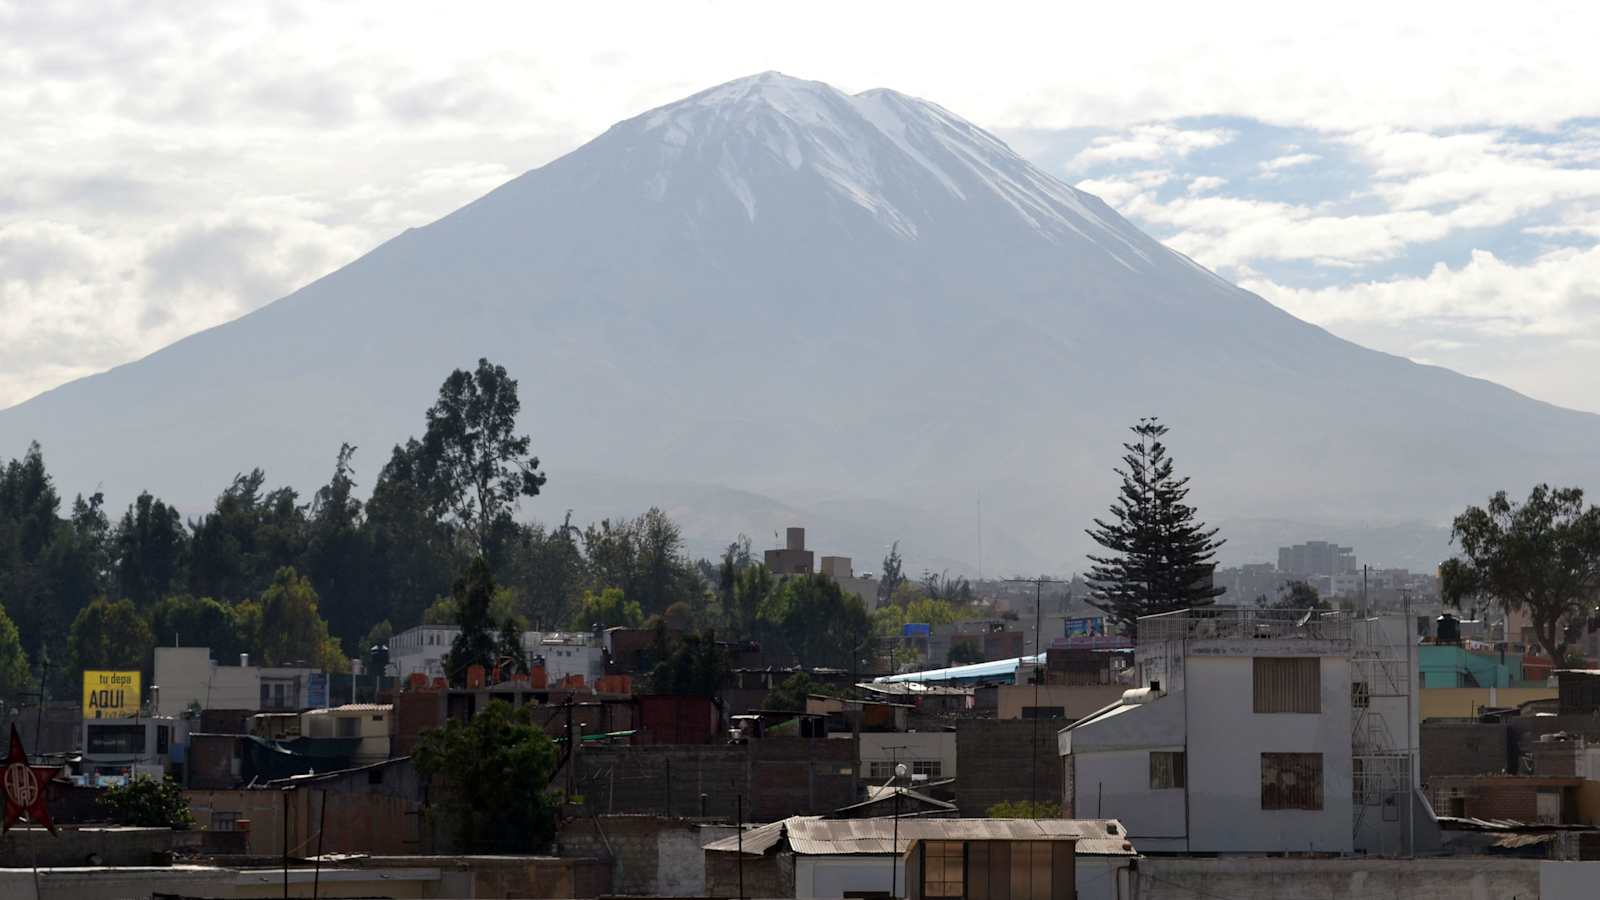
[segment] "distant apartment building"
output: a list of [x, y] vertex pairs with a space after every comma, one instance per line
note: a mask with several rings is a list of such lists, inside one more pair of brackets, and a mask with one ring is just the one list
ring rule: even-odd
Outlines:
[[1301, 579], [1308, 579], [1319, 576], [1329, 578], [1354, 572], [1359, 569], [1353, 548], [1341, 546], [1324, 541], [1310, 541], [1305, 543], [1279, 548], [1277, 569], [1281, 573]]
[[801, 527], [787, 527], [786, 532], [785, 547], [767, 550], [764, 554], [764, 562], [768, 569], [779, 575], [812, 574], [815, 570], [815, 558], [813, 552], [805, 547], [805, 529]]
[[[805, 546], [806, 537], [804, 527], [790, 527], [786, 529], [785, 547], [765, 550], [763, 562], [775, 575], [808, 575], [817, 571], [815, 552]], [[843, 556], [822, 556], [820, 573], [833, 579], [847, 593], [856, 595], [870, 609], [876, 605], [879, 581], [869, 575], [857, 577], [853, 571], [852, 558]]]
[[212, 659], [208, 647], [156, 647], [154, 655], [155, 685], [159, 688], [156, 706], [159, 716], [177, 716], [192, 708], [216, 709], [294, 711], [329, 705], [329, 678], [323, 670], [307, 667], [252, 665], [248, 654], [240, 654], [239, 665], [220, 665]]
[[[590, 684], [604, 675], [604, 650], [599, 640], [586, 633], [525, 631], [522, 636], [523, 650], [531, 664], [542, 664], [550, 681], [555, 682], [571, 675], [580, 675]], [[460, 630], [459, 626], [419, 625], [396, 634], [389, 641], [389, 667], [401, 680], [418, 673], [430, 678], [446, 677], [443, 662]]]
[[1420, 796], [1411, 750], [1415, 745], [1416, 680], [1412, 676], [1407, 622], [1400, 616], [1354, 620], [1336, 612], [1316, 619], [1296, 612], [1213, 606], [1140, 619], [1135, 667], [1137, 685], [1115, 703], [1059, 731], [1067, 815], [1109, 815], [1123, 819], [1131, 839], [1148, 850], [1187, 853], [1406, 853], [1407, 843], [1433, 823]]
[[1218, 567], [1213, 574], [1213, 585], [1224, 589], [1223, 597], [1231, 604], [1250, 604], [1265, 596], [1269, 604], [1277, 599], [1279, 592], [1292, 578], [1270, 563], [1255, 563], [1229, 567]]

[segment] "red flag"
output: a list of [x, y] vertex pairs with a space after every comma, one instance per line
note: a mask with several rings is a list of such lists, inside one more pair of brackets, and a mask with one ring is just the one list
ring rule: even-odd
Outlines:
[[46, 806], [46, 787], [62, 771], [62, 767], [40, 766], [30, 765], [14, 723], [11, 728], [10, 749], [3, 768], [4, 800], [4, 819], [0, 826], [0, 835], [25, 817], [32, 824], [45, 826], [52, 834], [58, 834]]

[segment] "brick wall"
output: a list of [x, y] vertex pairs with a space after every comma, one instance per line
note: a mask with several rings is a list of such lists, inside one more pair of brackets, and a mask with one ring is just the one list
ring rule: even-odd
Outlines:
[[692, 819], [629, 815], [570, 819], [564, 823], [558, 837], [558, 853], [564, 857], [580, 857], [608, 860], [612, 867], [611, 882], [616, 893], [637, 896], [705, 896], [703, 844], [734, 833], [729, 826], [708, 826]]
[[1057, 732], [1064, 722], [1042, 720], [1010, 720], [1004, 721], [972, 720], [960, 722], [957, 727], [957, 754], [959, 773], [955, 786], [955, 801], [963, 817], [983, 817], [989, 807], [999, 802], [1028, 800], [1033, 792], [1035, 770], [1037, 778], [1036, 796], [1040, 802], [1060, 802], [1062, 795], [1062, 764], [1058, 755]]
[[[731, 821], [735, 818], [738, 795], [743, 794], [745, 821], [772, 821], [796, 814], [819, 814], [851, 804], [857, 800], [856, 777], [857, 743], [854, 739], [812, 739], [775, 736], [735, 745], [674, 746], [670, 745], [585, 747], [578, 753], [575, 792], [583, 798], [582, 814], [639, 814], [681, 816], [706, 816]], [[565, 769], [554, 782], [558, 787], [568, 784]]]
[[744, 854], [742, 869], [743, 895], [739, 893], [741, 873], [739, 854], [727, 852], [705, 852], [704, 857], [705, 897], [791, 897], [795, 896], [794, 858], [792, 853], [774, 851], [760, 856]]
[[1438, 776], [1496, 774], [1508, 771], [1510, 763], [1509, 730], [1505, 724], [1423, 722], [1420, 727], [1421, 773], [1424, 782]]

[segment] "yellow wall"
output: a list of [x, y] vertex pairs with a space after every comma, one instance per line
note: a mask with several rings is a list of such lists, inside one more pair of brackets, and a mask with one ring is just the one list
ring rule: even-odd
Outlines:
[[1474, 718], [1484, 707], [1511, 707], [1533, 700], [1557, 699], [1557, 689], [1553, 687], [1532, 687], [1528, 688], [1425, 688], [1420, 690], [1420, 719], [1439, 718]]

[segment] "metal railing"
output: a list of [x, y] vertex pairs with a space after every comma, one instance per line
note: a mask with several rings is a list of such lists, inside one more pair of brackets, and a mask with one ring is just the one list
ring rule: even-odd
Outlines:
[[1217, 606], [1186, 609], [1138, 618], [1137, 639], [1140, 644], [1187, 640], [1296, 639], [1349, 642], [1352, 636], [1352, 620], [1340, 611], [1290, 610]]

